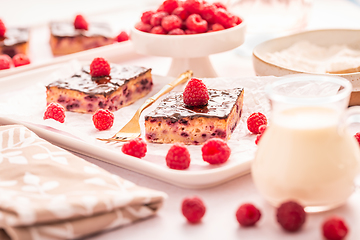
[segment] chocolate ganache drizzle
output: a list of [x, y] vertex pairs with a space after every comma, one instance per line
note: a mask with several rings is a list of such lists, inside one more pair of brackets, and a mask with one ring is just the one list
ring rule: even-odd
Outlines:
[[158, 117], [165, 118], [169, 118], [175, 120], [185, 117], [189, 117], [190, 119], [196, 117], [216, 117], [226, 119], [235, 105], [236, 101], [243, 91], [243, 88], [233, 88], [235, 89], [222, 90], [212, 89], [208, 89], [210, 99], [209, 100], [207, 106], [198, 106], [194, 107], [188, 106], [183, 102], [183, 92], [173, 92], [169, 93], [167, 97], [163, 99], [156, 109], [148, 114], [145, 118], [146, 119], [150, 117], [154, 118]]
[[46, 88], [55, 87], [79, 91], [87, 94], [94, 95], [98, 95], [96, 94], [107, 96], [132, 79], [136, 78], [142, 75], [151, 70], [150, 68], [141, 67], [137, 66], [126, 66], [111, 64], [111, 71], [109, 76], [99, 77], [92, 77], [90, 74], [90, 69], [89, 65], [83, 67], [80, 71], [76, 73], [72, 76], [68, 78], [58, 80], [49, 84]]

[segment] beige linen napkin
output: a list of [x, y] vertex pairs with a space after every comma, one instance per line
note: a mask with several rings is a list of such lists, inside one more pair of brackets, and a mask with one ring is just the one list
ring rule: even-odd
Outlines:
[[41, 139], [25, 127], [18, 125], [0, 126], [0, 239], [6, 239], [6, 233], [12, 240], [73, 239], [78, 238], [104, 230], [128, 224], [136, 220], [154, 215], [161, 206], [166, 197], [165, 193], [141, 187], [108, 172], [72, 154]]

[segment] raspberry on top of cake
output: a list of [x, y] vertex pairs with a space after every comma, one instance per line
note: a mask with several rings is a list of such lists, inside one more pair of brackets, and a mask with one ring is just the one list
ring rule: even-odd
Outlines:
[[7, 28], [1, 19], [0, 20], [0, 53], [9, 55], [11, 57], [15, 56], [15, 55], [20, 53], [25, 54], [27, 54], [28, 49], [29, 35], [29, 29], [27, 28]]
[[100, 109], [107, 109], [110, 111], [115, 111], [125, 106], [129, 105], [148, 94], [151, 90], [153, 85], [151, 70], [152, 69], [138, 66], [129, 66], [114, 64], [109, 64], [104, 58], [95, 58], [90, 65], [83, 66], [81, 70], [66, 78], [55, 81], [46, 86], [47, 103], [56, 102], [64, 106], [67, 111], [86, 113], [92, 113]]
[[77, 15], [73, 22], [51, 22], [50, 25], [50, 44], [52, 51], [54, 55], [62, 55], [69, 54], [98, 47], [108, 45], [114, 43], [114, 37], [110, 25], [106, 23], [89, 22], [81, 15]]
[[[183, 92], [172, 92], [167, 95], [154, 110], [145, 116], [145, 136], [147, 141], [155, 143], [170, 143], [181, 142], [185, 144], [201, 144], [207, 141], [208, 139], [217, 137], [226, 140], [228, 140], [239, 122], [241, 115], [243, 100], [244, 88], [238, 88], [222, 90], [216, 89], [207, 89], [204, 92], [204, 85], [191, 79]], [[189, 107], [189, 97], [192, 103], [197, 102], [199, 103]], [[192, 89], [186, 88], [190, 85]]]

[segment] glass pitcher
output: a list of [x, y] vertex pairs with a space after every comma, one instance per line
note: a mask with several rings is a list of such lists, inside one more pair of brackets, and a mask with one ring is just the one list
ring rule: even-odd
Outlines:
[[297, 75], [287, 76], [267, 86], [266, 93], [272, 107], [269, 125], [258, 143], [258, 147], [252, 167], [252, 177], [257, 188], [260, 192], [272, 205], [277, 206], [286, 201], [291, 200], [297, 201], [304, 206], [307, 212], [316, 212], [329, 210], [343, 204], [354, 191], [354, 180], [359, 171], [360, 151], [359, 145], [353, 135], [349, 133], [348, 126], [353, 122], [359, 122], [360, 112], [360, 107], [347, 108], [352, 87], [351, 83], [343, 78], [332, 76], [310, 75]]

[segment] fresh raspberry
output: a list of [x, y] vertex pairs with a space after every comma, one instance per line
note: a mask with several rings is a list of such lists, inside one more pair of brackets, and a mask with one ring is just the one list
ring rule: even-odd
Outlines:
[[183, 8], [189, 12], [192, 13], [199, 13], [201, 12], [203, 8], [203, 4], [202, 1], [198, 0], [185, 0], [183, 3]]
[[88, 29], [88, 23], [82, 15], [78, 15], [75, 17], [74, 24], [75, 29], [89, 30]]
[[4, 37], [6, 32], [6, 27], [2, 20], [0, 18], [0, 37]]
[[328, 218], [323, 224], [322, 227], [323, 236], [328, 240], [340, 240], [344, 239], [348, 232], [348, 228], [343, 219], [339, 217], [335, 216]]
[[209, 3], [205, 4], [204, 4], [203, 8], [200, 14], [202, 18], [208, 22], [210, 24], [215, 23], [216, 21], [216, 13], [217, 7], [212, 4], [207, 4]]
[[357, 132], [354, 136], [355, 138], [358, 142], [360, 145], [360, 132]]
[[170, 15], [179, 5], [179, 4], [177, 0], [166, 0], [162, 3], [163, 7], [163, 11], [168, 12]]
[[223, 3], [219, 2], [215, 2], [212, 4], [218, 8], [222, 8], [226, 10], [228, 9], [226, 7]]
[[150, 33], [157, 34], [167, 34], [167, 30], [166, 32], [165, 29], [161, 26], [156, 26], [152, 28], [150, 32]]
[[185, 21], [190, 14], [189, 12], [182, 7], [179, 7], [175, 9], [174, 10], [172, 13], [172, 15], [176, 15], [177, 16], [184, 21]]
[[257, 146], [262, 136], [262, 134], [257, 134], [255, 141], [255, 143]]
[[7, 69], [9, 69], [12, 65], [12, 60], [8, 55], [4, 54], [3, 54], [1, 55], [0, 56], [0, 70]]
[[216, 24], [212, 24], [209, 29], [211, 30], [209, 31], [218, 31], [226, 29], [220, 24], [218, 23], [214, 23]]
[[249, 203], [244, 203], [246, 204], [243, 204], [237, 209], [236, 214], [236, 218], [240, 225], [246, 227], [255, 225], [259, 220], [261, 216], [261, 214], [260, 210], [256, 208], [253, 204]]
[[183, 143], [176, 143], [172, 145], [172, 146], [168, 151], [167, 155], [166, 156], [166, 163], [168, 167], [172, 169], [183, 170], [188, 168], [190, 164], [191, 159], [190, 158], [190, 154], [188, 150]]
[[234, 26], [233, 24], [234, 22], [233, 15], [226, 10], [222, 8], [218, 8], [216, 12], [216, 21], [226, 28], [229, 28]]
[[187, 84], [183, 93], [183, 100], [186, 105], [191, 106], [202, 106], [207, 105], [209, 98], [209, 96], [208, 91], [206, 86], [202, 81], [202, 80], [195, 78], [191, 78], [189, 82]]
[[174, 29], [168, 32], [169, 35], [184, 35], [185, 34], [184, 30], [180, 29], [181, 28], [177, 28], [175, 29]]
[[152, 15], [150, 22], [152, 26], [160, 26], [163, 18], [165, 18], [163, 17], [170, 15], [166, 12], [162, 11], [161, 12], [157, 12]]
[[267, 119], [265, 115], [259, 112], [258, 112], [250, 115], [247, 120], [247, 126], [248, 130], [254, 134], [258, 134], [260, 133], [259, 128], [262, 125], [267, 125]]
[[161, 4], [156, 11], [157, 12], [163, 12], [164, 10], [164, 6], [165, 5]]
[[294, 232], [300, 229], [300, 228], [304, 223], [306, 218], [306, 214], [304, 210], [303, 206], [302, 206], [296, 202], [292, 201], [287, 201], [289, 202], [282, 203], [278, 209], [277, 210], [277, 215], [276, 215], [278, 223], [286, 230], [292, 232]]
[[108, 110], [103, 109], [99, 109], [93, 114], [92, 118], [95, 128], [96, 128], [101, 131], [104, 130], [110, 129], [112, 127], [114, 120], [114, 114]]
[[186, 29], [185, 30], [185, 34], [197, 34], [197, 32], [192, 30]]
[[190, 30], [192, 30], [198, 33], [202, 33], [206, 32], [208, 28], [208, 24], [206, 20], [202, 19], [200, 15], [196, 14], [192, 14], [187, 18], [185, 24], [186, 22], [186, 27]]
[[243, 20], [239, 17], [235, 15], [232, 15], [232, 20], [231, 20], [233, 24], [233, 26], [235, 26], [241, 23], [242, 21]]
[[123, 42], [129, 40], [129, 36], [125, 31], [121, 31], [119, 35], [117, 36], [116, 37], [116, 41], [119, 42]]
[[177, 28], [180, 28], [182, 25], [182, 21], [178, 16], [174, 15], [167, 15], [169, 16], [165, 16], [162, 20], [161, 25], [167, 32]]
[[16, 54], [13, 58], [13, 62], [15, 67], [21, 66], [25, 65], [30, 64], [30, 59], [25, 54], [19, 53], [20, 54]]
[[145, 32], [150, 32], [152, 28], [152, 25], [150, 24], [146, 24], [142, 22], [139, 22], [135, 24], [135, 28], [140, 31]]
[[53, 119], [61, 123], [64, 123], [65, 117], [65, 110], [63, 106], [57, 103], [56, 103], [53, 102], [48, 105], [43, 117], [44, 121], [46, 119]]
[[258, 143], [260, 140], [267, 127], [266, 125], [261, 125], [259, 128], [259, 134], [257, 134], [255, 142], [256, 145], [258, 145]]
[[152, 15], [156, 12], [152, 11], [145, 11], [144, 13], [143, 11], [141, 18], [141, 22], [145, 23], [146, 24], [151, 24], [150, 22]]
[[206, 208], [203, 202], [200, 198], [195, 196], [196, 197], [189, 197], [185, 198], [182, 202], [182, 208], [181, 206], [182, 213], [188, 221], [188, 222], [192, 223], [196, 223], [200, 222], [206, 211]]
[[203, 145], [201, 149], [202, 153], [202, 156], [203, 160], [211, 164], [218, 164], [225, 163], [228, 159], [231, 153], [231, 150], [225, 141], [219, 138], [213, 138], [208, 140], [203, 144]]
[[99, 57], [100, 58], [94, 58], [94, 59], [90, 65], [90, 75], [93, 77], [109, 76], [110, 74], [111, 68], [109, 63], [103, 58]]
[[129, 155], [139, 158], [141, 158], [145, 156], [147, 151], [147, 145], [145, 141], [141, 138], [138, 137], [138, 138], [133, 139], [123, 145], [121, 150], [122, 150], [123, 153]]
[[262, 125], [260, 126], [259, 127], [259, 133], [262, 134], [264, 133], [267, 127], [266, 125]]

